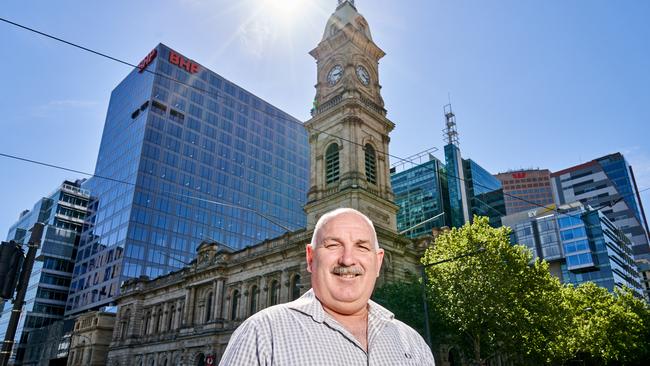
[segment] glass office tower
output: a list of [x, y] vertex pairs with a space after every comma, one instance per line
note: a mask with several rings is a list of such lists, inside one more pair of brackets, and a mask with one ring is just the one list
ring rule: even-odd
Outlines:
[[89, 216], [83, 233], [67, 307], [67, 315], [110, 304], [118, 293], [120, 283], [127, 278], [142, 276], [156, 277], [181, 267], [195, 257], [195, 248], [203, 239], [211, 239], [236, 250], [305, 226], [306, 220], [303, 210], [308, 186], [309, 152], [307, 132], [299, 121], [190, 59], [160, 44], [112, 92], [94, 176], [86, 185], [93, 195]]
[[638, 190], [635, 183], [631, 167], [620, 153], [615, 153], [551, 174], [553, 188], [556, 201], [561, 204], [578, 201], [599, 209], [619, 228], [630, 238], [633, 244], [633, 251], [636, 259], [650, 259], [650, 248], [645, 215]]
[[460, 227], [471, 220], [468, 196], [466, 190], [466, 183], [465, 170], [463, 167], [463, 160], [461, 157], [460, 150], [457, 145], [452, 144], [448, 144], [444, 147], [446, 167], [445, 165], [446, 180], [448, 187], [449, 206], [448, 219], [452, 227]]
[[466, 191], [469, 198], [470, 211], [472, 216], [485, 216], [489, 218], [490, 225], [494, 227], [501, 227], [501, 217], [506, 216], [506, 209], [502, 186], [501, 182], [490, 173], [474, 161], [470, 159], [463, 159], [463, 163]]
[[[501, 217], [506, 215], [503, 191], [500, 181], [471, 159], [460, 159], [460, 151], [456, 145], [448, 144], [445, 149], [446, 164], [429, 154], [428, 161], [398, 172], [395, 166], [391, 171], [391, 183], [395, 196], [395, 202], [399, 207], [397, 218], [398, 233], [409, 229], [404, 235], [414, 238], [431, 233], [433, 228], [448, 227], [459, 227], [470, 221], [474, 215], [488, 217], [492, 226], [497, 227], [501, 226]], [[464, 213], [466, 209], [472, 216]]]
[[432, 229], [446, 226], [443, 193], [445, 189], [440, 172], [443, 168], [441, 162], [433, 156], [429, 156], [429, 161], [402, 171], [391, 173], [391, 183], [395, 197], [395, 202], [399, 207], [397, 218], [397, 226], [398, 232], [408, 231], [403, 234], [412, 238], [431, 233]]
[[632, 244], [628, 237], [611, 222], [602, 212], [588, 208], [577, 202], [567, 205], [560, 206], [557, 210], [549, 208], [539, 208], [524, 212], [516, 213], [503, 218], [504, 225], [509, 226], [513, 229], [513, 243], [527, 246], [536, 258], [546, 260], [552, 273], [565, 283], [579, 284], [590, 281], [611, 291], [618, 287], [628, 287], [639, 297], [643, 297], [643, 289], [641, 285], [641, 278], [632, 255]]
[[[36, 222], [44, 223], [44, 231], [29, 280], [23, 311], [19, 320], [12, 357], [14, 364], [22, 364], [27, 339], [30, 331], [47, 326], [63, 318], [72, 275], [73, 265], [90, 196], [89, 192], [81, 188], [81, 182], [66, 181], [51, 194], [37, 202], [31, 211], [26, 211], [21, 214], [19, 219], [9, 230], [6, 240], [14, 240], [24, 244], [25, 254], [28, 249], [26, 245], [30, 235], [30, 230]], [[6, 301], [0, 320], [0, 339], [4, 339], [12, 309], [12, 304]]]

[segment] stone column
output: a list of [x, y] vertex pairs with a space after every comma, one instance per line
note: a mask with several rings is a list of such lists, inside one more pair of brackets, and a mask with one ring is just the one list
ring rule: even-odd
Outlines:
[[160, 320], [160, 324], [158, 330], [160, 332], [169, 331], [169, 329], [166, 329], [168, 316], [169, 317], [170, 316], [168, 312], [169, 310], [169, 304], [165, 302], [162, 306], [163, 312], [162, 310], [162, 315]]
[[250, 294], [247, 288], [242, 287], [241, 289], [240, 287], [240, 295], [239, 304], [238, 315], [237, 319], [245, 319], [247, 316], [247, 309], [248, 299], [250, 298]]
[[183, 322], [185, 326], [190, 326], [194, 324], [194, 308], [196, 289], [195, 287], [190, 287], [186, 295], [186, 298], [184, 306], [184, 317]]
[[174, 314], [172, 322], [172, 329], [175, 330], [179, 328], [181, 324], [180, 318], [182, 317], [182, 313], [181, 311], [182, 305], [182, 301], [180, 300], [176, 300], [175, 303], [175, 307]]
[[213, 318], [216, 319], [222, 318], [223, 309], [224, 305], [224, 280], [219, 278], [216, 282], [214, 293], [214, 314]]
[[260, 283], [259, 304], [258, 309], [263, 309], [267, 307], [268, 307], [268, 300], [270, 288], [269, 287], [268, 278], [264, 276], [261, 279]]
[[155, 326], [155, 318], [157, 310], [157, 308], [155, 307], [151, 307], [151, 310], [149, 318], [149, 323], [147, 331], [147, 334], [155, 334], [155, 330], [154, 332]]
[[285, 303], [289, 301], [290, 297], [289, 293], [290, 289], [289, 276], [288, 270], [284, 269], [281, 273], [280, 280], [280, 297], [279, 302], [281, 303]]

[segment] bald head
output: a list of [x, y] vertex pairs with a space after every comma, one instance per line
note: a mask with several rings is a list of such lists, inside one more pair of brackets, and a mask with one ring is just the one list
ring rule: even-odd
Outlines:
[[319, 235], [322, 230], [326, 225], [330, 221], [335, 218], [342, 215], [355, 215], [363, 219], [368, 225], [371, 230], [374, 243], [375, 250], [379, 250], [379, 244], [377, 238], [376, 232], [374, 226], [372, 222], [367, 216], [360, 212], [354, 209], [350, 208], [339, 208], [334, 210], [327, 213], [320, 217], [316, 224], [312, 238], [311, 242], [311, 246], [315, 249], [320, 242], [321, 239]]

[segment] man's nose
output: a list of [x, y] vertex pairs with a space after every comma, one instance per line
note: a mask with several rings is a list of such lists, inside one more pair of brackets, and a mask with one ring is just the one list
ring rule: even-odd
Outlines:
[[339, 264], [343, 266], [351, 266], [356, 264], [356, 258], [354, 254], [354, 247], [350, 245], [348, 246], [344, 246], [340, 257], [339, 258]]

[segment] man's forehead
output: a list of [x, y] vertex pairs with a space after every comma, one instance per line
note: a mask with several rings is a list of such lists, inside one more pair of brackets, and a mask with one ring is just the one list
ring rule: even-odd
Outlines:
[[319, 233], [322, 241], [331, 238], [338, 238], [345, 235], [347, 233], [352, 234], [356, 237], [362, 236], [354, 239], [361, 239], [371, 241], [373, 236], [373, 229], [366, 220], [358, 215], [350, 213], [347, 213], [336, 216], [325, 223]]

